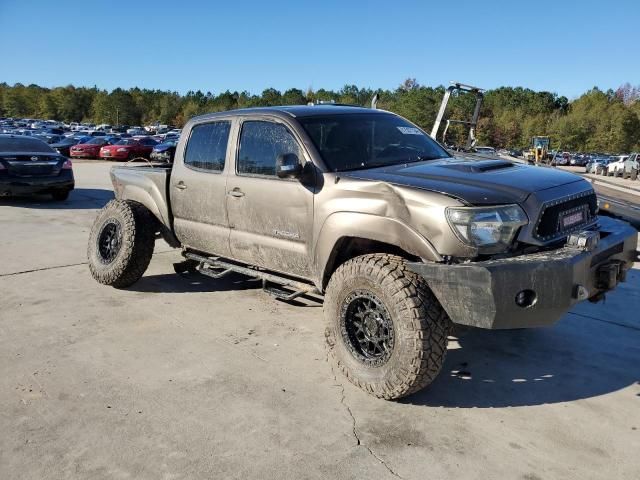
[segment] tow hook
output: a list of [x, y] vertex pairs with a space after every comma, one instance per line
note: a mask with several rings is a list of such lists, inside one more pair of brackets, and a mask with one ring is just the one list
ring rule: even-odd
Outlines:
[[625, 281], [625, 272], [620, 261], [612, 261], [598, 267], [596, 272], [597, 288], [601, 290], [610, 290], [616, 287], [617, 283]]

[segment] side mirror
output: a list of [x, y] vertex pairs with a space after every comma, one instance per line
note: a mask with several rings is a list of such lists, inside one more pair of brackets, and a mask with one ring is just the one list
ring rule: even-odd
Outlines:
[[303, 169], [302, 165], [299, 159], [296, 154], [291, 153], [287, 154], [283, 154], [278, 156], [276, 162], [276, 175], [280, 178], [298, 178], [301, 176]]

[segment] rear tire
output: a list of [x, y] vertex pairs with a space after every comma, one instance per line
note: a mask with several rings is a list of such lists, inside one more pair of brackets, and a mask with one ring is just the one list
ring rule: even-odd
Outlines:
[[[376, 397], [387, 399], [397, 399], [414, 393], [430, 384], [441, 370], [447, 351], [447, 339], [451, 326], [451, 320], [429, 289], [424, 279], [408, 269], [402, 257], [386, 254], [370, 254], [354, 258], [341, 265], [332, 275], [325, 293], [324, 310], [329, 356], [350, 382]], [[381, 352], [376, 356], [375, 344], [382, 345]]]
[[116, 200], [112, 200], [100, 211], [92, 227], [89, 239], [88, 252], [89, 268], [94, 279], [100, 283], [118, 288], [128, 287], [140, 279], [148, 267], [153, 253], [155, 241], [156, 220], [144, 206], [136, 202]]

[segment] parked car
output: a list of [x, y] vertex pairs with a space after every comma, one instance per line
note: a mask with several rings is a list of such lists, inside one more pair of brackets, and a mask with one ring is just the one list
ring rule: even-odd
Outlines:
[[608, 166], [611, 161], [612, 161], [610, 157], [600, 157], [596, 159], [594, 163], [595, 165], [594, 169], [596, 174], [605, 176], [608, 175]]
[[59, 153], [67, 157], [71, 157], [70, 152], [71, 147], [83, 142], [88, 141], [92, 139], [92, 137], [77, 137], [79, 138], [71, 137], [67, 137], [62, 139], [58, 142], [50, 144], [51, 147], [55, 149]]
[[442, 369], [452, 322], [487, 329], [528, 328], [552, 325], [580, 300], [597, 300], [623, 280], [636, 259], [638, 232], [625, 222], [597, 215], [597, 197], [589, 181], [566, 171], [524, 165], [498, 159], [455, 158], [419, 128], [399, 116], [381, 110], [329, 105], [246, 109], [194, 117], [184, 127], [173, 165], [117, 166], [110, 171], [116, 197], [97, 214], [88, 241], [88, 266], [95, 281], [122, 289], [140, 280], [152, 258], [156, 237], [161, 235], [173, 248], [180, 248], [186, 261], [173, 265], [176, 271], [220, 277], [235, 271], [263, 280], [266, 292], [287, 301], [309, 292], [324, 293], [325, 338], [332, 363], [354, 384], [376, 397], [394, 399], [410, 395], [431, 383]]
[[127, 133], [131, 135], [146, 135], [149, 133], [143, 128], [138, 126], [134, 126], [126, 130], [126, 134]]
[[571, 157], [569, 152], [555, 152], [551, 160], [551, 165], [560, 166], [566, 166], [570, 164], [570, 157]]
[[131, 138], [121, 139], [113, 144], [111, 145], [106, 145], [100, 149], [99, 157], [103, 159], [110, 159], [121, 160], [132, 159], [138, 157], [149, 157], [153, 149], [157, 142], [148, 136], [147, 138], [137, 139]]
[[606, 165], [609, 163], [610, 159], [606, 157], [593, 157], [587, 164], [585, 168], [585, 173], [600, 174], [606, 173]]
[[63, 135], [46, 133], [41, 133], [33, 136], [40, 139], [46, 143], [51, 144], [56, 143], [64, 139], [65, 138]]
[[570, 157], [570, 165], [575, 166], [580, 166], [584, 167], [588, 162], [588, 158], [584, 155], [579, 154], [575, 154]]
[[640, 158], [638, 153], [633, 153], [629, 155], [621, 155], [617, 157], [613, 157], [613, 161], [608, 164], [607, 173], [610, 176], [626, 178], [637, 179], [638, 175]]
[[51, 194], [55, 200], [61, 201], [66, 199], [74, 187], [74, 179], [71, 161], [54, 150], [46, 143], [38, 139], [26, 136], [0, 135], [0, 196], [5, 196], [39, 194]]
[[151, 160], [169, 163], [173, 162], [174, 157], [178, 140], [178, 138], [170, 138], [162, 143], [155, 145], [150, 155]]
[[473, 149], [473, 152], [484, 156], [488, 156], [494, 158], [498, 157], [495, 148], [486, 146], [478, 146]]
[[609, 162], [606, 169], [606, 176], [617, 176], [615, 173], [618, 168], [621, 172], [624, 166], [624, 160], [630, 156], [626, 155], [614, 155], [609, 158]]
[[523, 156], [523, 151], [519, 149], [509, 149], [508, 152], [509, 155], [514, 157], [518, 157], [518, 158]]
[[70, 156], [73, 158], [99, 158], [100, 149], [104, 146], [110, 144], [106, 136], [99, 136], [97, 137], [91, 137], [91, 139], [83, 143], [80, 143], [70, 148]]

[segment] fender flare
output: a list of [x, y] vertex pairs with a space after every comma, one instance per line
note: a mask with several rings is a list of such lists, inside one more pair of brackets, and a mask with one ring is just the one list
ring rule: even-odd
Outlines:
[[329, 262], [336, 246], [343, 238], [349, 237], [358, 238], [381, 242], [395, 246], [424, 260], [438, 262], [444, 260], [428, 240], [406, 224], [396, 219], [363, 213], [347, 212], [336, 212], [327, 217], [320, 230], [313, 251], [315, 270], [318, 274], [315, 284], [323, 286], [323, 284]]
[[137, 202], [143, 205], [148, 210], [164, 225], [169, 225], [168, 211], [161, 211], [158, 200], [162, 201], [162, 196], [157, 192], [150, 192], [146, 189], [134, 184], [125, 184], [121, 191], [117, 191], [117, 198], [123, 200], [129, 200]]

